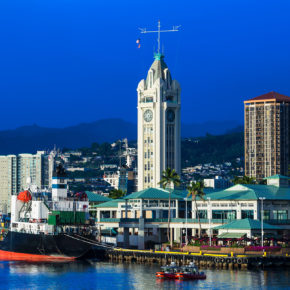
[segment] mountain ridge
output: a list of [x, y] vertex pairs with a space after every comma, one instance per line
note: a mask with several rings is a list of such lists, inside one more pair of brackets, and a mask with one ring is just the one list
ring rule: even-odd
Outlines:
[[[112, 142], [125, 137], [132, 141], [137, 139], [137, 125], [131, 122], [118, 118], [109, 118], [87, 123], [81, 123], [77, 125], [61, 128], [55, 128], [43, 127], [36, 124], [23, 126], [14, 129], [4, 130], [0, 131], [0, 154], [34, 153], [38, 150], [45, 150], [52, 149], [55, 145], [58, 149], [66, 147], [74, 149], [89, 145], [94, 142], [102, 143], [105, 142]], [[181, 124], [181, 132], [182, 138], [203, 136], [207, 134], [218, 135], [224, 134], [238, 128], [242, 125], [236, 121], [209, 121], [204, 123]]]

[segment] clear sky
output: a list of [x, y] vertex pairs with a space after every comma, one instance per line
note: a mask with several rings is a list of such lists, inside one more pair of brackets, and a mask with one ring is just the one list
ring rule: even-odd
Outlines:
[[[61, 127], [105, 118], [118, 117], [135, 122], [137, 117], [136, 89], [139, 81], [147, 76], [147, 71], [153, 61], [153, 48], [157, 46], [156, 35], [139, 35], [138, 27], [156, 28], [159, 18], [163, 28], [170, 28], [174, 25], [182, 25], [180, 32], [162, 35], [166, 63], [171, 71], [173, 78], [180, 82], [182, 89], [182, 121], [187, 123], [214, 120], [237, 120], [243, 122], [243, 100], [274, 90], [290, 96], [290, 1], [286, 0], [233, 0], [147, 1], [71, 0], [1, 0], [0, 5], [0, 129], [11, 128], [36, 123], [42, 126]], [[136, 40], [141, 37], [141, 48], [137, 49]]]

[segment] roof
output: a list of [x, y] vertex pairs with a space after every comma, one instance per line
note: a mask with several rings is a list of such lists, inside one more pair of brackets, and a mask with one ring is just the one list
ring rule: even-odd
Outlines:
[[117, 208], [120, 201], [121, 202], [125, 202], [124, 199], [112, 199], [112, 200], [96, 205], [91, 206], [91, 208]]
[[[138, 192], [135, 192], [124, 197], [124, 199], [168, 199], [169, 197], [169, 191], [168, 189], [158, 188], [148, 188]], [[188, 195], [188, 190], [174, 189], [171, 194], [171, 199], [185, 200], [183, 199], [187, 198], [187, 196], [189, 201], [193, 198], [190, 196], [188, 197]], [[204, 188], [204, 190], [205, 194], [214, 192], [214, 190], [210, 188]]]
[[[147, 189], [137, 192], [135, 192], [124, 197], [124, 199], [168, 199], [169, 197], [169, 191], [164, 189], [158, 188], [147, 188]], [[173, 190], [173, 192], [171, 194], [171, 199], [181, 199], [185, 198], [183, 191]]]
[[[231, 222], [230, 223], [215, 227], [212, 229], [242, 229], [246, 230], [251, 229], [261, 229], [261, 223], [259, 220], [255, 220], [247, 218], [245, 219], [235, 220]], [[263, 229], [277, 229], [277, 227], [263, 222]]]
[[206, 194], [206, 198], [210, 198], [213, 200], [257, 200], [261, 197], [265, 197], [266, 199], [275, 200], [290, 200], [290, 187], [279, 187], [272, 185], [252, 185], [246, 184], [242, 185], [238, 184], [224, 190], [212, 193]]
[[[150, 69], [151, 70], [153, 70], [153, 84], [158, 78], [165, 80], [166, 76], [165, 74], [165, 70], [168, 69], [168, 68], [165, 62], [164, 61], [164, 56], [161, 54], [155, 54], [154, 57], [155, 59], [148, 72], [146, 80], [146, 84], [148, 87]], [[169, 70], [168, 71], [170, 80], [171, 80], [171, 76]]]
[[225, 232], [227, 233], [222, 233], [217, 236], [219, 238], [240, 238], [244, 236], [245, 235], [247, 234], [245, 233], [235, 233], [231, 232], [233, 233]]
[[90, 202], [106, 202], [111, 200], [111, 199], [102, 195], [94, 193], [89, 191], [85, 191]]
[[275, 175], [274, 175], [264, 178], [267, 179], [290, 179], [290, 177], [285, 176], [277, 174]]
[[270, 100], [282, 102], [290, 102], [290, 97], [289, 97], [285, 95], [280, 94], [276, 92], [272, 91], [272, 92], [267, 93], [256, 97], [248, 100], [244, 101], [245, 103], [249, 102], [253, 102], [267, 100], [265, 101]]

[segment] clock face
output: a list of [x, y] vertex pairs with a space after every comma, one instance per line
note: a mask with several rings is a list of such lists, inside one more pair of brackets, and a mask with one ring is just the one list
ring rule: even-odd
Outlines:
[[175, 118], [175, 114], [173, 110], [172, 109], [168, 109], [170, 110], [167, 110], [167, 119], [169, 122], [173, 122]]
[[146, 122], [150, 122], [153, 118], [153, 112], [151, 110], [147, 109], [144, 113], [144, 119]]

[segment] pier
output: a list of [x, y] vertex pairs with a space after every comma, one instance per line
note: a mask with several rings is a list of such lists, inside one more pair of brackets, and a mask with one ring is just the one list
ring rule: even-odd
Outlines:
[[200, 252], [199, 253], [166, 251], [143, 250], [139, 250], [115, 248], [107, 252], [107, 258], [112, 261], [135, 263], [145, 263], [152, 264], [154, 263], [162, 265], [171, 264], [169, 263], [174, 262], [179, 266], [186, 265], [193, 261], [194, 261], [197, 266], [201, 268], [235, 269], [245, 270], [249, 268], [281, 267], [290, 266], [290, 256], [286, 255], [272, 255], [265, 252], [261, 255], [236, 255], [232, 253], [228, 254], [212, 254]]

